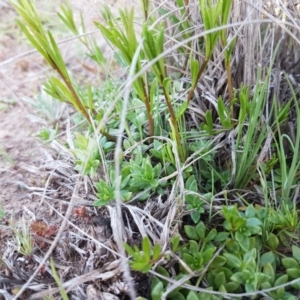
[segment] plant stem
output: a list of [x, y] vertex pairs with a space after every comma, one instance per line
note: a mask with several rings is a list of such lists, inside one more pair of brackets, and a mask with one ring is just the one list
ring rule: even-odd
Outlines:
[[153, 117], [151, 111], [150, 104], [149, 95], [146, 90], [146, 87], [144, 81], [143, 82], [142, 87], [143, 85], [143, 90], [145, 97], [144, 102], [146, 107], [147, 115], [149, 126], [150, 143], [154, 142], [153, 141], [154, 131], [154, 124]]
[[231, 118], [234, 118], [233, 104], [232, 103], [233, 97], [233, 93], [232, 78], [231, 73], [230, 60], [226, 65], [227, 80], [228, 88], [228, 95], [230, 108], [231, 114]]
[[[52, 65], [54, 69], [61, 77], [65, 83], [72, 95], [79, 110], [79, 112], [83, 114], [83, 115], [90, 124], [92, 124], [92, 121], [86, 109], [79, 98], [78, 95], [75, 90], [68, 77], [67, 79], [53, 60], [52, 62]], [[113, 136], [106, 132], [102, 129], [100, 129], [100, 133], [108, 139], [115, 142], [116, 141], [116, 137]]]
[[180, 161], [183, 162], [185, 161], [184, 154], [180, 138], [177, 121], [176, 122], [176, 117], [172, 106], [168, 91], [167, 92], [165, 88], [162, 84], [162, 87], [167, 104], [170, 114], [171, 122], [175, 134], [175, 138], [178, 151], [179, 155]]
[[197, 84], [208, 63], [208, 59], [206, 58], [199, 71], [197, 76], [197, 80], [195, 86], [192, 86], [188, 94], [187, 99], [188, 104], [191, 100], [194, 94], [194, 92], [197, 86]]

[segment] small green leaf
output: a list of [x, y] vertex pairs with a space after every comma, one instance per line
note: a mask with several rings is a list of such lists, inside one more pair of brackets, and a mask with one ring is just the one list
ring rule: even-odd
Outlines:
[[148, 273], [151, 269], [152, 265], [145, 261], [132, 261], [131, 264], [131, 268], [136, 271], [138, 271], [142, 273]]
[[98, 200], [94, 202], [93, 205], [97, 207], [99, 207], [107, 205], [109, 202], [110, 201]]
[[212, 269], [210, 272], [211, 275], [212, 273], [213, 279], [218, 273], [222, 272], [224, 273], [228, 281], [230, 278], [233, 274], [233, 273], [229, 268], [223, 267], [219, 267], [216, 269]]
[[292, 250], [293, 256], [299, 263], [300, 261], [300, 248], [294, 245], [292, 245]]
[[[160, 266], [159, 266], [156, 268], [156, 272], [166, 277], [170, 277], [169, 273], [168, 272], [164, 267]], [[163, 280], [161, 279], [160, 279], [158, 280]]]
[[289, 276], [293, 279], [300, 278], [300, 268], [288, 268], [286, 271]]
[[244, 277], [242, 272], [237, 272], [231, 276], [230, 279], [230, 280], [239, 284], [240, 284], [244, 283]]
[[194, 175], [193, 175], [191, 176], [190, 176], [186, 182], [186, 190], [195, 192], [196, 194], [198, 191], [197, 182]]
[[151, 244], [149, 239], [146, 235], [146, 237], [144, 237], [142, 243], [142, 247], [144, 254], [146, 260], [148, 261], [150, 260], [151, 250]]
[[286, 269], [291, 268], [295, 268], [299, 266], [297, 261], [293, 258], [286, 257], [288, 258], [283, 258], [282, 261], [282, 263]]
[[248, 293], [252, 293], [256, 290], [255, 289], [252, 282], [246, 282], [245, 287], [246, 292]]
[[239, 244], [236, 240], [232, 239], [230, 239], [226, 241], [226, 247], [227, 251], [229, 251], [231, 253], [239, 253], [240, 249], [240, 245]]
[[292, 284], [291, 286], [296, 289], [299, 290], [300, 290], [300, 282], [299, 281], [297, 282]]
[[135, 251], [132, 249], [134, 248], [132, 248], [126, 243], [124, 243], [124, 247], [126, 251], [129, 255], [134, 256], [135, 255]]
[[240, 268], [242, 264], [241, 260], [235, 255], [230, 253], [223, 253], [223, 255], [227, 260], [227, 264], [232, 267], [235, 268]]
[[245, 212], [245, 216], [248, 218], [252, 218], [255, 217], [256, 213], [256, 209], [252, 206], [254, 205], [249, 205], [246, 210]]
[[229, 237], [230, 233], [226, 232], [218, 232], [214, 240], [216, 242], [222, 242], [227, 241], [225, 240]]
[[270, 282], [273, 283], [275, 279], [275, 273], [273, 268], [271, 264], [269, 263], [268, 263], [264, 266], [263, 271], [263, 273], [268, 276], [270, 277]]
[[193, 266], [194, 262], [194, 260], [193, 256], [187, 253], [183, 253], [182, 258], [183, 256], [183, 261], [190, 266]]
[[159, 244], [155, 244], [153, 248], [153, 260], [155, 260], [155, 261], [159, 259], [161, 255], [161, 248]]
[[193, 291], [190, 291], [188, 295], [187, 296], [186, 300], [198, 300], [197, 294]]
[[267, 244], [270, 248], [272, 250], [276, 250], [279, 245], [279, 241], [276, 235], [272, 233], [269, 233], [269, 238], [268, 236]]
[[184, 228], [184, 230], [186, 234], [188, 237], [189, 238], [193, 240], [197, 240], [199, 239], [195, 227], [189, 225], [185, 225]]
[[203, 264], [207, 264], [210, 260], [211, 262], [211, 260], [213, 256], [214, 251], [215, 253], [216, 247], [212, 247], [207, 249], [202, 253], [203, 263]]
[[274, 263], [276, 258], [274, 253], [270, 251], [271, 252], [267, 252], [263, 254], [262, 255], [260, 259], [260, 264], [262, 267], [266, 265], [267, 263], [272, 264]]
[[217, 234], [217, 230], [215, 228], [211, 230], [208, 234], [205, 239], [207, 241], [213, 241], [215, 238]]
[[275, 281], [274, 286], [277, 286], [282, 285], [288, 282], [288, 276], [289, 275], [285, 274], [281, 276]]
[[195, 210], [191, 212], [191, 217], [194, 223], [198, 223], [200, 219], [201, 215], [199, 211]]
[[132, 146], [129, 140], [125, 139], [124, 138], [123, 145], [124, 149], [126, 150], [130, 148]]
[[213, 122], [212, 114], [211, 110], [207, 110], [206, 113], [205, 117], [206, 123], [207, 127], [206, 125], [206, 130], [207, 130], [210, 135], [211, 133], [212, 132], [214, 123]]
[[176, 119], [179, 120], [185, 112], [187, 110], [188, 106], [188, 102], [186, 101], [184, 101], [180, 106], [180, 107], [176, 113]]
[[190, 240], [189, 243], [189, 249], [191, 254], [195, 257], [197, 256], [199, 251], [199, 247], [197, 242], [193, 240]]
[[257, 252], [256, 248], [251, 249], [250, 251], [248, 251], [244, 254], [243, 261], [247, 264], [249, 264], [249, 262], [251, 259], [254, 260], [256, 259]]
[[229, 111], [228, 110], [226, 107], [224, 102], [222, 98], [220, 97], [218, 100], [217, 104], [217, 108], [220, 120], [220, 121], [222, 125], [225, 129], [232, 129], [232, 125]]
[[225, 284], [226, 291], [229, 293], [235, 292], [238, 288], [239, 288], [240, 284], [236, 282], [229, 282]]
[[196, 231], [199, 239], [204, 240], [205, 237], [206, 227], [203, 222], [199, 222], [196, 226]]
[[226, 262], [227, 261], [226, 258], [223, 257], [219, 255], [220, 256], [215, 257], [215, 258], [212, 262], [209, 267], [210, 269], [214, 268], [218, 268], [223, 266]]
[[224, 273], [222, 272], [218, 273], [215, 277], [215, 285], [218, 290], [221, 286], [221, 285], [225, 285], [226, 283], [226, 278]]
[[169, 294], [168, 295], [168, 299], [173, 300], [186, 300], [185, 296], [181, 293], [177, 291], [178, 292], [174, 293], [173, 292]]
[[151, 294], [152, 300], [160, 300], [162, 299], [162, 295], [164, 291], [163, 283], [160, 280], [151, 290]]
[[172, 250], [174, 252], [176, 252], [178, 248], [180, 241], [180, 237], [178, 234], [176, 235], [171, 238]]
[[198, 78], [198, 74], [200, 69], [199, 61], [197, 60], [193, 60], [195, 59], [191, 58], [191, 64], [190, 68], [191, 68], [192, 86], [195, 87], [196, 87]]
[[247, 221], [247, 226], [261, 226], [262, 224], [262, 222], [257, 218], [255, 218], [251, 217], [253, 218], [248, 218]]
[[241, 247], [244, 251], [248, 251], [250, 246], [250, 242], [249, 237], [243, 234], [239, 231], [238, 230], [235, 234], [235, 237]]

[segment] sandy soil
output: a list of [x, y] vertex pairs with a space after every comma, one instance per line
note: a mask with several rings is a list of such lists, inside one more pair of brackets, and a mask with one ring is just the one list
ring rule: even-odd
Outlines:
[[0, 44], [0, 154], [0, 204], [8, 216], [17, 215], [22, 214], [22, 208], [24, 205], [29, 208], [33, 205], [31, 197], [27, 192], [25, 186], [34, 184], [37, 178], [27, 170], [31, 166], [36, 166], [43, 157], [42, 152], [33, 135], [38, 129], [36, 125], [29, 120], [28, 115], [31, 109], [23, 100], [25, 96], [32, 97], [36, 94], [41, 83], [38, 78], [42, 70], [46, 68], [41, 65], [42, 60], [38, 55], [27, 56], [17, 59], [18, 55], [27, 52], [30, 48], [25, 44], [15, 23], [15, 14], [12, 8], [7, 5], [7, 7], [1, 7], [0, 12], [1, 27]]

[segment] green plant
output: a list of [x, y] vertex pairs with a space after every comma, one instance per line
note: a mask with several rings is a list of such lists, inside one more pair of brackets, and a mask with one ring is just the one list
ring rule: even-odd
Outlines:
[[209, 202], [212, 197], [212, 193], [207, 193], [203, 195], [199, 195], [198, 192], [198, 186], [196, 181], [195, 176], [190, 176], [187, 180], [185, 184], [186, 190], [188, 191], [185, 197], [185, 203], [187, 204], [186, 209], [188, 210], [192, 210], [191, 215], [191, 217], [194, 222], [195, 223], [199, 222], [201, 214], [202, 213], [204, 212], [203, 206], [204, 202], [203, 200], [207, 201]]
[[[108, 26], [106, 27], [98, 22], [95, 22], [95, 25], [99, 28], [106, 39], [120, 51], [120, 54], [126, 63], [127, 65], [131, 65], [135, 54], [138, 49], [138, 44], [135, 30], [134, 25], [134, 10], [128, 11], [126, 8], [124, 11], [120, 11], [120, 16], [121, 26], [119, 23], [114, 17], [108, 7], [104, 7], [104, 10], [102, 14]], [[146, 107], [147, 115], [149, 124], [150, 132], [150, 136], [154, 136], [154, 127], [152, 113], [153, 103], [151, 103], [150, 95], [147, 92], [146, 86], [147, 82], [147, 78], [146, 74], [139, 77], [133, 84], [135, 90]], [[141, 61], [137, 59], [137, 63], [135, 67], [135, 72], [138, 73], [141, 69]], [[141, 52], [140, 56], [143, 58], [143, 54]]]
[[[288, 282], [288, 275], [286, 274], [282, 275], [280, 274], [276, 274], [275, 271], [274, 267], [269, 263], [267, 263], [264, 267], [262, 272], [270, 277], [269, 281], [262, 283], [262, 289], [266, 289], [270, 288], [274, 286], [274, 287], [285, 284]], [[273, 299], [277, 300], [282, 299], [295, 300], [297, 296], [295, 296], [290, 293], [286, 291], [284, 287], [281, 287], [276, 290], [269, 293], [267, 294]]]
[[223, 225], [225, 229], [231, 233], [239, 244], [245, 251], [249, 250], [250, 244], [250, 235], [257, 235], [261, 234], [262, 230], [262, 223], [260, 219], [256, 217], [256, 212], [255, 208], [251, 205], [248, 206], [245, 213], [239, 212], [237, 206], [236, 205], [232, 206], [222, 206], [222, 212], [225, 220]]
[[[72, 80], [57, 44], [51, 32], [49, 30], [47, 33], [43, 26], [37, 10], [32, 1], [28, 0], [19, 0], [17, 1], [11, 1], [12, 4], [17, 11], [21, 19], [17, 20], [19, 26], [27, 38], [48, 63], [54, 71], [58, 74], [60, 78], [52, 76], [44, 86], [47, 93], [54, 98], [72, 105], [77, 111], [81, 113], [90, 124], [94, 123], [90, 115], [95, 113], [94, 107], [86, 107], [83, 102]], [[100, 130], [103, 135], [114, 141], [116, 139], [108, 133], [102, 128]]]
[[299, 228], [300, 224], [298, 216], [298, 210], [295, 205], [296, 204], [288, 203], [283, 201], [279, 206], [279, 210], [275, 210], [271, 208], [269, 210], [269, 223], [274, 229], [278, 231], [278, 234], [281, 240], [285, 244], [289, 244], [289, 238], [296, 238], [296, 233]]
[[133, 270], [139, 271], [143, 273], [147, 273], [152, 267], [155, 263], [163, 257], [163, 254], [161, 248], [159, 244], [156, 244], [152, 247], [151, 243], [148, 237], [144, 237], [142, 243], [141, 251], [136, 245], [132, 247], [127, 244], [124, 245], [126, 250], [128, 254], [132, 256], [132, 260], [129, 262]]
[[53, 258], [51, 258], [50, 261], [51, 270], [56, 283], [60, 289], [60, 293], [63, 300], [67, 300], [69, 299], [66, 292], [62, 287], [62, 283], [55, 268], [55, 264]]
[[[100, 182], [95, 182], [94, 185], [98, 193], [96, 194], [99, 200], [95, 201], [94, 204], [96, 206], [103, 206], [107, 204], [111, 201], [115, 199], [115, 180], [114, 172], [111, 172], [111, 184], [107, 183], [103, 180], [98, 181]], [[123, 178], [123, 176], [122, 175], [121, 186], [121, 196], [123, 201], [128, 201], [130, 200], [132, 196], [132, 192], [129, 191], [129, 186], [128, 184], [131, 176], [127, 176]], [[124, 171], [123, 174], [124, 176]]]
[[[292, 245], [292, 256], [294, 257], [285, 257], [282, 259], [282, 263], [285, 268], [286, 268], [286, 272], [290, 279], [295, 279], [299, 278], [300, 270], [300, 264], [299, 266], [300, 260], [300, 248], [294, 245]], [[294, 283], [292, 286], [298, 290], [300, 289], [300, 282], [296, 282], [298, 283]]]
[[230, 280], [239, 284], [245, 284], [245, 289], [247, 292], [251, 292], [255, 291], [260, 288], [262, 283], [267, 282], [271, 279], [269, 275], [263, 273], [258, 270], [257, 261], [257, 249], [252, 249], [245, 253], [241, 259], [238, 256], [231, 253], [223, 253], [223, 255], [227, 260], [226, 265], [233, 269], [236, 272], [231, 276]]
[[267, 236], [266, 245], [268, 251], [264, 252], [261, 256], [260, 259], [260, 265], [261, 267], [265, 267], [268, 264], [270, 264], [274, 270], [276, 270], [276, 266], [280, 264], [279, 263], [278, 250], [277, 249], [279, 245], [279, 240], [277, 236], [273, 233], [271, 232], [267, 232]]
[[32, 255], [34, 248], [33, 241], [31, 235], [29, 226], [27, 222], [23, 219], [22, 219], [19, 226], [11, 222], [10, 227], [12, 230], [14, 234], [14, 240], [16, 247], [16, 249], [18, 252], [26, 257], [28, 257]]
[[[281, 187], [281, 195], [282, 201], [286, 201], [290, 199], [291, 192], [293, 184], [297, 180], [300, 167], [300, 162], [298, 152], [299, 154], [300, 132], [299, 128], [300, 124], [300, 113], [299, 104], [294, 91], [292, 87], [290, 88], [293, 92], [293, 97], [295, 108], [297, 119], [296, 117], [296, 122], [295, 126], [296, 130], [296, 134], [294, 142], [292, 141], [290, 136], [286, 134], [281, 134], [280, 123], [280, 119], [276, 121], [277, 128], [279, 135], [279, 140], [277, 145], [277, 150], [280, 167], [281, 179], [282, 186]], [[291, 160], [287, 165], [286, 160], [286, 148], [284, 144], [285, 139], [289, 145], [292, 152], [292, 158]], [[276, 110], [276, 104], [275, 107]]]
[[35, 99], [29, 98], [27, 97], [23, 99], [32, 106], [34, 110], [34, 114], [30, 114], [29, 116], [32, 121], [40, 123], [44, 125], [58, 126], [58, 124], [61, 119], [66, 108], [66, 104], [58, 101], [51, 96], [45, 91], [45, 87], [42, 87], [40, 92]]
[[98, 168], [100, 164], [100, 156], [97, 141], [96, 141], [90, 137], [86, 137], [78, 133], [74, 142], [75, 150], [74, 148], [73, 152], [77, 160], [74, 162], [76, 163], [75, 170], [77, 170], [83, 173], [84, 174], [88, 174], [92, 176], [90, 177], [94, 177]]
[[59, 131], [58, 125], [58, 123], [54, 129], [53, 129], [45, 127], [41, 127], [43, 128], [37, 132], [36, 137], [46, 143], [49, 143], [54, 140], [57, 136]]
[[151, 163], [150, 157], [143, 158], [136, 156], [135, 160], [131, 160], [129, 165], [130, 169], [130, 178], [131, 176], [130, 185], [130, 191], [135, 192], [142, 191], [147, 188], [150, 188], [150, 191], [145, 193], [140, 196], [139, 200], [144, 200], [148, 198], [151, 192], [160, 189], [159, 178], [161, 174], [161, 170], [162, 168], [160, 163], [153, 167]]

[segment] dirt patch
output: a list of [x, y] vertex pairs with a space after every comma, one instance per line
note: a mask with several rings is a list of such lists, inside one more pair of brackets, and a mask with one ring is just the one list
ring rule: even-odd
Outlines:
[[[24, 96], [32, 97], [37, 93], [39, 85], [37, 74], [41, 71], [41, 60], [38, 56], [30, 57], [26, 56], [0, 68], [0, 169], [0, 204], [4, 209], [8, 217], [22, 215], [23, 207], [29, 208], [35, 205], [27, 187], [35, 184], [42, 185], [41, 174], [35, 174], [29, 171], [31, 167], [32, 171], [44, 158], [39, 145], [33, 137], [38, 128], [28, 118], [29, 111], [31, 108], [22, 101]], [[28, 51], [29, 47], [20, 43], [19, 32], [15, 23], [16, 16], [13, 10], [8, 4], [0, 9], [1, 26], [3, 33], [0, 38], [0, 64], [16, 56], [21, 53]]]

